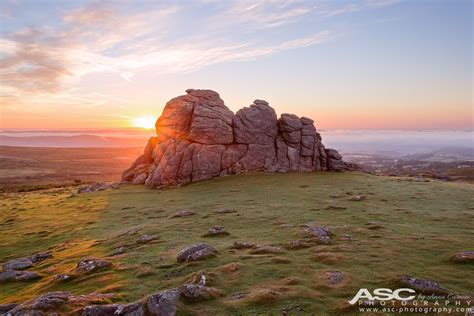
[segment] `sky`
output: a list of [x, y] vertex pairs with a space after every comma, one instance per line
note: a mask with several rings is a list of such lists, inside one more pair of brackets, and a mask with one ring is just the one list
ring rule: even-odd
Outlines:
[[160, 115], [166, 102], [189, 88], [218, 91], [228, 107], [235, 112], [258, 98], [267, 100], [277, 113], [292, 113], [313, 118], [318, 129], [473, 129], [473, 2], [469, 0], [404, 0], [313, 1], [283, 0], [219, 1], [215, 0], [187, 1], [94, 1], [0, 0], [0, 124], [2, 128], [58, 129], [65, 128], [115, 128], [130, 127]]

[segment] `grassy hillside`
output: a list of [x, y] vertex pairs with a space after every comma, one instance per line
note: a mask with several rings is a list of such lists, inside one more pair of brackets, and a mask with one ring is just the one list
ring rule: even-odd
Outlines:
[[[456, 292], [465, 293], [472, 291], [472, 265], [455, 265], [448, 260], [452, 253], [472, 248], [474, 209], [473, 205], [474, 187], [468, 184], [432, 182], [411, 182], [406, 180], [355, 173], [314, 173], [310, 174], [259, 174], [225, 177], [168, 190], [153, 190], [140, 186], [126, 186], [116, 189], [68, 197], [72, 188], [2, 195], [0, 218], [0, 258], [11, 259], [51, 249], [54, 257], [37, 264], [31, 269], [42, 274], [42, 279], [29, 283], [10, 283], [0, 285], [0, 303], [21, 302], [40, 293], [56, 290], [67, 290], [79, 294], [96, 292], [117, 294], [117, 301], [134, 301], [148, 294], [178, 286], [195, 278], [198, 272], [204, 272], [208, 278], [208, 285], [220, 289], [224, 295], [214, 300], [187, 304], [182, 309], [183, 314], [199, 313], [220, 315], [279, 314], [286, 308], [298, 306], [308, 313], [324, 314], [341, 312], [346, 302], [361, 288], [388, 287], [395, 276], [405, 274], [433, 280]], [[71, 272], [80, 258], [88, 256], [109, 258], [114, 268], [82, 276], [67, 282], [54, 281], [55, 274]], [[328, 227], [335, 235], [331, 245], [308, 244], [308, 248], [291, 249], [290, 241], [306, 239], [303, 224], [314, 223]], [[193, 263], [176, 263], [176, 253], [184, 247], [199, 242], [210, 243], [220, 252], [216, 257]], [[234, 250], [228, 249], [236, 240], [281, 247], [281, 253], [252, 254], [250, 250]], [[327, 285], [325, 272], [336, 270], [343, 273], [343, 281], [336, 285]], [[214, 225], [223, 225], [230, 235], [215, 237], [202, 237]], [[191, 209], [197, 214], [182, 218], [169, 218], [181, 209]], [[146, 244], [136, 244], [136, 240], [143, 234], [154, 236], [155, 240]], [[120, 256], [110, 256], [119, 245], [129, 249]], [[214, 211], [223, 208], [235, 209], [234, 213], [218, 214]], [[358, 194], [367, 196], [364, 201], [351, 201], [351, 197]], [[376, 229], [366, 223], [375, 221], [382, 227]]]

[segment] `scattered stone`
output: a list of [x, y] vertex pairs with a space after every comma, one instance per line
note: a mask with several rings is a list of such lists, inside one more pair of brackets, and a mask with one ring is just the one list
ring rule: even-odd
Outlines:
[[343, 278], [343, 273], [339, 271], [334, 271], [330, 270], [332, 271], [328, 271], [324, 274], [326, 274], [327, 281], [332, 285], [335, 285], [341, 282]]
[[155, 239], [153, 236], [147, 235], [142, 235], [142, 237], [141, 235], [137, 241], [138, 244], [145, 244], [150, 242]]
[[38, 279], [42, 277], [36, 272], [32, 271], [21, 271], [7, 270], [3, 270], [0, 274], [0, 283], [4, 283], [8, 282], [17, 281], [21, 282], [24, 281], [32, 281]]
[[375, 230], [385, 228], [383, 222], [377, 221], [374, 221], [366, 223], [366, 228], [368, 229]]
[[127, 248], [122, 246], [120, 247], [115, 248], [112, 254], [114, 256], [120, 255], [126, 252], [127, 252]]
[[192, 301], [200, 301], [212, 299], [222, 295], [221, 291], [215, 288], [192, 284], [186, 284], [180, 287], [180, 292], [183, 297], [187, 300]]
[[[86, 306], [83, 310], [82, 316], [103, 316], [113, 315], [136, 316], [144, 316], [145, 314], [143, 310], [143, 302], [136, 302], [138, 303], [122, 304], [95, 305]], [[164, 314], [155, 314], [158, 315], [166, 315]]]
[[50, 251], [42, 253], [37, 253], [29, 257], [12, 259], [6, 262], [2, 265], [4, 271], [9, 270], [22, 270], [27, 269], [33, 266], [33, 263], [39, 262], [48, 259], [48, 258], [52, 258], [52, 254]]
[[200, 243], [201, 244], [196, 244], [186, 248], [182, 250], [177, 254], [177, 258], [178, 262], [191, 261], [195, 261], [204, 259], [215, 255], [216, 251], [212, 246], [208, 244]]
[[228, 298], [228, 300], [232, 301], [236, 300], [240, 300], [246, 297], [246, 293], [242, 292], [239, 292], [231, 294]]
[[153, 315], [174, 316], [177, 311], [177, 305], [181, 294], [178, 289], [170, 289], [172, 290], [163, 291], [156, 294], [151, 295], [146, 299], [145, 304], [147, 310], [149, 315]]
[[115, 183], [93, 183], [95, 184], [84, 185], [79, 187], [77, 193], [79, 194], [84, 193], [88, 193], [92, 192], [101, 191], [108, 189], [117, 189], [119, 186], [119, 184]]
[[31, 256], [30, 258], [33, 263], [39, 262], [53, 257], [51, 251], [46, 251], [48, 252], [37, 253]]
[[134, 227], [127, 229], [125, 232], [120, 234], [121, 235], [133, 235], [139, 232], [142, 229], [139, 227]]
[[71, 293], [69, 292], [50, 292], [33, 299], [25, 302], [19, 305], [13, 309], [9, 311], [9, 314], [14, 315], [41, 315], [45, 312], [55, 312], [59, 311], [63, 308], [68, 304]]
[[258, 246], [254, 249], [249, 252], [252, 254], [268, 254], [281, 253], [282, 251], [280, 247], [263, 245], [262, 246]]
[[218, 209], [214, 211], [215, 213], [220, 214], [234, 213], [237, 212], [236, 210], [228, 208], [220, 208], [222, 209]]
[[209, 227], [207, 234], [203, 235], [205, 236], [210, 237], [217, 236], [228, 235], [230, 234], [226, 231], [225, 230], [223, 226], [214, 226], [210, 228]]
[[451, 261], [457, 263], [473, 263], [474, 261], [474, 251], [464, 251], [455, 254], [451, 257]]
[[185, 209], [187, 210], [182, 210], [177, 212], [172, 216], [170, 217], [172, 218], [185, 217], [190, 216], [196, 214], [191, 210]]
[[235, 241], [233, 245], [229, 248], [234, 249], [240, 250], [243, 249], [249, 249], [254, 248], [257, 246], [253, 243], [249, 242], [243, 242]]
[[361, 201], [366, 199], [366, 196], [362, 195], [355, 195], [349, 199], [352, 201]]
[[328, 244], [331, 242], [331, 238], [333, 234], [328, 228], [321, 226], [310, 226], [305, 229], [305, 230], [311, 237], [316, 239], [319, 243], [324, 244]]
[[301, 312], [305, 310], [299, 305], [289, 305], [285, 307], [284, 307], [282, 311], [282, 315], [285, 316], [290, 315], [295, 310], [298, 315], [300, 311]]
[[105, 260], [101, 259], [83, 259], [77, 264], [76, 271], [80, 273], [86, 273], [102, 269], [110, 268], [111, 267], [111, 263]]
[[[113, 297], [113, 294], [100, 294], [96, 293], [85, 295], [74, 296], [69, 292], [50, 292], [24, 302], [9, 310], [7, 314], [0, 314], [3, 315], [29, 315], [33, 316], [40, 315], [71, 315], [73, 311], [76, 316], [80, 310], [76, 309], [92, 302], [95, 304], [99, 304]], [[105, 315], [103, 314], [90, 314], [93, 315]], [[108, 316], [112, 314], [104, 314]], [[127, 315], [132, 316], [132, 314], [128, 314]]]
[[58, 274], [55, 276], [55, 280], [59, 282], [65, 282], [70, 280], [74, 277], [68, 274]]
[[423, 294], [430, 295], [434, 294], [435, 295], [445, 295], [451, 292], [437, 283], [436, 282], [424, 279], [420, 279], [413, 277], [404, 275], [399, 277], [397, 281], [401, 286], [410, 288], [415, 290]]
[[4, 263], [3, 264], [2, 266], [4, 271], [13, 270], [22, 270], [27, 269], [33, 266], [33, 261], [29, 258], [16, 258], [18, 259], [13, 259]]

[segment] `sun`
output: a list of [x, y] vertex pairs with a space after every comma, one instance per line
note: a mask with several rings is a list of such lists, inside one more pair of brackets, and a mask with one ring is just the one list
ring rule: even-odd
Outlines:
[[150, 129], [154, 128], [156, 119], [154, 117], [150, 116], [142, 116], [144, 117], [140, 117], [133, 119], [133, 123], [134, 127], [149, 129]]

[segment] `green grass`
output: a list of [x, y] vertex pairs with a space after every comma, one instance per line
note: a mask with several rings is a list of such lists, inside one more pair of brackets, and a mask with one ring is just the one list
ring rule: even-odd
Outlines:
[[[0, 216], [0, 258], [9, 259], [28, 255], [51, 248], [55, 257], [36, 265], [31, 269], [42, 273], [43, 279], [32, 283], [11, 283], [0, 285], [0, 303], [19, 302], [44, 292], [55, 290], [67, 290], [77, 294], [86, 294], [96, 291], [117, 293], [117, 301], [134, 301], [148, 294], [180, 285], [192, 279], [196, 272], [207, 272], [210, 286], [220, 289], [224, 295], [216, 300], [185, 305], [183, 314], [249, 315], [254, 314], [279, 315], [286, 305], [300, 305], [306, 312], [321, 315], [335, 312], [361, 288], [389, 287], [391, 279], [403, 273], [436, 281], [455, 292], [466, 293], [472, 291], [473, 266], [452, 264], [448, 259], [452, 253], [472, 249], [474, 209], [473, 205], [474, 187], [468, 184], [433, 182], [412, 182], [397, 178], [379, 177], [357, 173], [313, 173], [309, 174], [256, 174], [225, 177], [168, 190], [153, 190], [140, 186], [130, 186], [68, 198], [69, 188], [37, 192], [3, 194]], [[314, 245], [307, 249], [287, 250], [280, 254], [251, 256], [247, 250], [229, 251], [234, 241], [248, 241], [263, 245], [283, 245], [290, 241], [305, 238], [303, 225], [310, 222], [329, 227], [336, 234], [332, 245]], [[134, 244], [141, 234], [155, 235], [157, 239], [152, 243], [131, 247], [126, 254], [110, 258], [115, 268], [83, 276], [66, 283], [53, 282], [54, 274], [70, 272], [80, 258], [87, 256], [106, 257], [119, 245]], [[179, 264], [175, 260], [177, 251], [196, 242], [209, 242], [220, 252], [216, 257], [195, 263]], [[321, 283], [322, 274], [328, 270], [340, 270], [347, 276], [340, 287], [328, 287]], [[222, 225], [231, 235], [211, 238], [202, 237], [212, 225]], [[186, 218], [169, 218], [174, 212], [186, 208], [194, 210], [197, 214]], [[248, 297], [234, 304], [227, 297], [237, 292], [246, 292]], [[376, 230], [367, 229], [365, 224], [371, 221], [383, 221], [386, 228]], [[237, 213], [215, 214], [214, 210], [225, 207], [236, 209]], [[367, 195], [365, 201], [349, 201], [353, 194]], [[338, 240], [344, 234], [352, 234], [354, 241]], [[239, 268], [234, 272], [225, 265], [236, 263]], [[132, 228], [140, 229], [136, 234], [122, 234]], [[323, 253], [323, 257], [336, 260], [317, 260], [317, 253]], [[340, 206], [346, 209], [328, 209], [329, 206]]]

